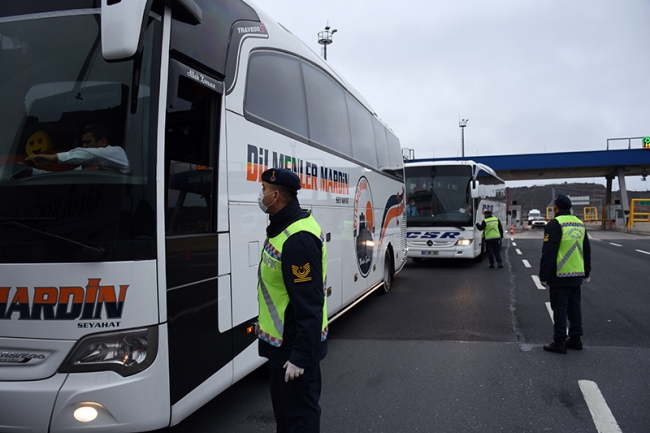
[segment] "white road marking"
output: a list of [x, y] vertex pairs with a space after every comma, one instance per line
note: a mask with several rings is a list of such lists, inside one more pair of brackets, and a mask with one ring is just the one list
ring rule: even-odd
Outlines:
[[546, 288], [542, 285], [540, 280], [538, 276], [536, 275], [531, 275], [531, 277], [533, 280], [536, 286], [539, 290], [545, 290]]
[[[545, 304], [548, 312], [550, 316], [552, 323], [554, 324], [553, 312], [550, 302], [546, 302]], [[569, 327], [566, 327], [567, 334], [568, 336], [569, 328]]]
[[609, 244], [614, 246], [621, 247], [623, 246], [621, 245], [616, 243], [610, 242], [609, 243]]
[[522, 261], [525, 267], [527, 268], [531, 268], [531, 266], [529, 262], [527, 260], [523, 259]]
[[547, 308], [549, 314], [552, 322], [554, 323], [553, 314], [553, 312], [551, 308], [550, 302], [545, 302], [545, 304]]
[[588, 234], [589, 239], [592, 240], [598, 241], [602, 241], [603, 240], [595, 237], [594, 237], [590, 234]]
[[650, 255], [650, 252], [645, 251], [637, 249], [638, 250], [634, 250], [641, 253]]
[[517, 244], [515, 242], [511, 242], [512, 246], [516, 246]]
[[622, 433], [613, 415], [596, 383], [592, 381], [584, 380], [579, 380], [578, 382], [598, 432], [601, 433]]
[[521, 250], [517, 249], [516, 250], [516, 251], [518, 255], [522, 255], [522, 254]]

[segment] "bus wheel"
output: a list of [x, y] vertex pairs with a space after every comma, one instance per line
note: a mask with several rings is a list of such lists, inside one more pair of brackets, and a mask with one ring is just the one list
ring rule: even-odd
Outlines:
[[393, 275], [391, 255], [388, 249], [385, 254], [384, 264], [383, 279], [383, 284], [378, 290], [380, 294], [384, 294], [388, 293], [392, 285]]

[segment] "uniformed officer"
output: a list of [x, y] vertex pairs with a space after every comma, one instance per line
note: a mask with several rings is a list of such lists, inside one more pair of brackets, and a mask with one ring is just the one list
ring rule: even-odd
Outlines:
[[318, 432], [320, 427], [320, 405], [321, 381], [320, 362], [327, 354], [327, 317], [325, 285], [327, 256], [325, 242], [319, 226], [311, 214], [300, 208], [296, 192], [301, 188], [298, 176], [290, 170], [273, 168], [262, 173], [262, 188], [258, 200], [261, 210], [271, 215], [260, 263], [258, 285], [259, 317], [258, 321], [259, 355], [269, 359], [271, 397], [278, 432]]
[[[581, 310], [581, 282], [590, 282], [591, 260], [591, 254], [590, 245], [585, 226], [581, 220], [571, 214], [571, 201], [569, 197], [563, 194], [558, 194], [554, 201], [554, 208], [555, 216], [547, 225], [545, 230], [539, 276], [541, 283], [549, 287], [551, 306], [553, 312], [554, 328], [553, 343], [544, 346], [544, 350], [559, 353], [567, 353], [567, 348], [581, 350], [582, 346], [581, 338], [583, 334]], [[566, 332], [567, 324], [567, 316], [569, 323], [569, 336], [568, 341]]]
[[490, 263], [489, 268], [494, 268], [495, 257], [499, 268], [503, 268], [501, 254], [500, 254], [503, 235], [503, 229], [500, 220], [492, 215], [492, 211], [488, 209], [484, 210], [484, 219], [480, 224], [476, 224], [477, 229], [482, 230], [485, 242], [487, 255]]

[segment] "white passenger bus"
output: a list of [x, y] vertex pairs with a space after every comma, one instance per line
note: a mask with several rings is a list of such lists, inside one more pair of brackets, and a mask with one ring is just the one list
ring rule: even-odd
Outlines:
[[[268, 167], [287, 167], [297, 172], [303, 185], [298, 198], [321, 225], [328, 250], [327, 301], [329, 317], [336, 317], [373, 291], [386, 292], [406, 259], [403, 164], [399, 142], [360, 95], [307, 46], [249, 2], [238, 0], [32, 0], [1, 3], [0, 14], [0, 197], [0, 431], [64, 432], [71, 431], [119, 432], [144, 431], [174, 425], [262, 363], [251, 325], [257, 320], [257, 270], [268, 221], [257, 205], [261, 173]], [[111, 131], [106, 148], [128, 160], [119, 170], [97, 153], [94, 160], [69, 157], [93, 152], [78, 148], [86, 125], [102, 124]], [[26, 157], [37, 154], [58, 155], [52, 164], [32, 168]]]
[[482, 260], [485, 249], [481, 231], [476, 228], [475, 224], [483, 220], [483, 211], [487, 209], [492, 210], [494, 216], [500, 219], [505, 231], [506, 223], [506, 191], [505, 184], [489, 166], [471, 161], [455, 161], [413, 160], [405, 163], [406, 184], [407, 244], [409, 257], [416, 261], [426, 258], [457, 258]]

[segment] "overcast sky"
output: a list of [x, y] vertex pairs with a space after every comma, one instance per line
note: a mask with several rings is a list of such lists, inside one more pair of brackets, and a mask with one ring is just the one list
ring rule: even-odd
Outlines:
[[[582, 150], [606, 150], [608, 138], [650, 136], [650, 0], [403, 0], [399, 2], [380, 0], [255, 0], [256, 4], [301, 39], [317, 53], [323, 54], [316, 35], [328, 24], [337, 31], [327, 52], [328, 62], [357, 89], [401, 140], [402, 147], [414, 149], [416, 158], [461, 156], [461, 131], [458, 119], [469, 119], [465, 132], [464, 148], [466, 156], [577, 151]], [[626, 181], [628, 189], [647, 190], [650, 182], [628, 177]], [[610, 142], [610, 148], [627, 149], [628, 141]], [[576, 181], [604, 183], [604, 179], [587, 178]], [[631, 146], [641, 148], [641, 140], [635, 140]], [[509, 183], [518, 186], [530, 183]]]

